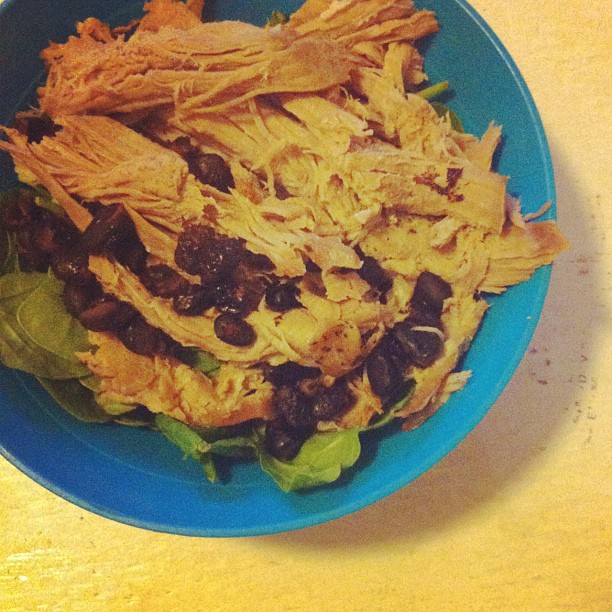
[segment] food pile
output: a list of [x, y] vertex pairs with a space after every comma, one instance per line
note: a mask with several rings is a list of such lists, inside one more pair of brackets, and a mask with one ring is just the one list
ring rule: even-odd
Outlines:
[[285, 490], [330, 482], [358, 458], [360, 433], [400, 417], [406, 430], [419, 425], [469, 380], [459, 365], [488, 307], [482, 296], [524, 281], [568, 246], [554, 221], [529, 221], [506, 190], [507, 179], [490, 168], [502, 129], [492, 123], [481, 139], [464, 132], [450, 110], [430, 103], [422, 59], [413, 42], [439, 30], [433, 13], [415, 8], [410, 0], [308, 0], [292, 17], [260, 27], [238, 22], [202, 22], [199, 1], [151, 0], [143, 18], [115, 30], [93, 17], [77, 25], [78, 35], [42, 51], [47, 71], [36, 109], [19, 114], [0, 146], [11, 155], [23, 187], [4, 195], [0, 306], [12, 327], [0, 335], [0, 357], [6, 365], [35, 373], [58, 401], [82, 419], [154, 426], [203, 464], [211, 481], [216, 478], [213, 456], [253, 454]]

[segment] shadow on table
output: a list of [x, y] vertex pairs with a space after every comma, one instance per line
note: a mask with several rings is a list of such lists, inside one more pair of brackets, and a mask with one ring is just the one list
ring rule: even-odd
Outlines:
[[352, 515], [321, 525], [294, 532], [257, 538], [257, 545], [308, 546], [326, 548], [365, 546], [387, 541], [412, 542], [449, 528], [457, 521], [484, 506], [494, 504], [526, 478], [527, 467], [546, 456], [546, 447], [554, 444], [565, 422], [575, 418], [580, 411], [578, 395], [581, 386], [588, 384], [589, 363], [593, 360], [594, 340], [605, 313], [605, 305], [596, 298], [602, 283], [599, 265], [604, 250], [597, 247], [605, 240], [597, 222], [599, 201], [587, 202], [560, 150], [552, 146], [558, 196], [558, 221], [572, 246], [569, 252], [562, 254], [554, 267], [543, 314], [528, 350], [515, 375], [495, 405], [473, 432], [449, 455], [417, 480], [389, 497]]

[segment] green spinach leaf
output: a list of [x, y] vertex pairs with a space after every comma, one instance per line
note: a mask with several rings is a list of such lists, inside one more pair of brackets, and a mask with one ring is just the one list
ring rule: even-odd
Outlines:
[[[207, 441], [204, 437], [206, 430], [202, 434], [197, 432], [185, 424], [164, 414], [156, 414], [155, 419], [155, 424], [162, 434], [183, 451], [185, 458], [191, 457], [201, 463], [209, 481], [216, 482], [218, 477], [213, 455], [219, 455], [233, 457], [253, 456], [256, 444], [254, 437], [246, 435], [231, 435], [229, 427], [227, 437]], [[216, 438], [218, 431], [226, 428], [206, 428], [214, 432], [212, 438]]]
[[317, 433], [306, 441], [295, 458], [289, 461], [282, 461], [273, 457], [264, 449], [262, 435], [258, 447], [258, 453], [260, 465], [276, 482], [281, 489], [286, 492], [309, 488], [337, 480], [343, 470], [353, 465], [357, 460], [361, 451], [358, 427], [346, 430], [334, 432]]
[[222, 364], [211, 354], [200, 349], [192, 348], [186, 348], [181, 351], [180, 358], [183, 361], [192, 368], [200, 371], [208, 377], [214, 377], [218, 372]]
[[211, 482], [216, 482], [218, 478], [216, 467], [212, 456], [209, 451], [209, 443], [202, 439], [199, 434], [183, 423], [164, 414], [157, 414], [155, 417], [155, 424], [162, 434], [182, 450], [185, 459], [190, 457], [196, 460], [202, 464], [207, 479]]
[[270, 16], [267, 21], [266, 25], [269, 27], [274, 27], [274, 26], [283, 24], [288, 22], [289, 18], [287, 14], [277, 10], [273, 10]]
[[439, 102], [431, 102], [431, 105], [434, 109], [438, 115], [442, 117], [448, 115], [451, 123], [452, 128], [457, 132], [464, 133], [464, 128], [460, 118], [454, 111], [444, 104]]
[[95, 393], [99, 393], [101, 388], [101, 379], [94, 374], [90, 374], [79, 379], [79, 383], [88, 389]]
[[96, 394], [93, 395], [100, 406], [108, 415], [113, 416], [120, 416], [133, 411], [135, 409], [135, 405], [116, 401], [110, 401], [103, 398]]
[[48, 191], [42, 187], [35, 188], [35, 203], [40, 207], [45, 209], [59, 217], [67, 218], [66, 211], [56, 202]]
[[11, 270], [11, 256], [14, 251], [11, 237], [9, 233], [0, 228], [0, 276]]
[[185, 458], [190, 457], [198, 459], [203, 444], [207, 444], [202, 439], [195, 431], [183, 423], [162, 413], [156, 415], [155, 420], [155, 424], [162, 434], [182, 450]]
[[369, 431], [381, 428], [395, 419], [397, 414], [409, 401], [414, 391], [415, 383], [414, 379], [408, 379], [404, 384], [403, 388], [398, 398], [395, 402], [386, 412], [366, 426], [361, 429], [361, 431]]
[[429, 100], [435, 97], [440, 95], [444, 92], [449, 88], [449, 81], [443, 81], [425, 88], [417, 92], [417, 95], [427, 100]]
[[95, 399], [93, 392], [81, 385], [77, 379], [55, 380], [38, 377], [40, 383], [60, 406], [70, 414], [79, 420], [90, 423], [104, 423], [111, 420], [112, 416], [102, 409]]
[[33, 341], [23, 328], [18, 319], [17, 313], [24, 300], [42, 284], [48, 279], [47, 275], [39, 273], [10, 273], [0, 277], [0, 361], [10, 368], [16, 368], [43, 378], [56, 379], [63, 379], [79, 377], [87, 374], [88, 370], [78, 361], [74, 355], [69, 359], [50, 351]]
[[[17, 320], [31, 340], [46, 350], [64, 359], [76, 361], [75, 352], [88, 350], [87, 331], [79, 322], [67, 312], [62, 299], [63, 283], [50, 275], [32, 291], [25, 298], [17, 310]], [[83, 374], [88, 373], [85, 368]]]

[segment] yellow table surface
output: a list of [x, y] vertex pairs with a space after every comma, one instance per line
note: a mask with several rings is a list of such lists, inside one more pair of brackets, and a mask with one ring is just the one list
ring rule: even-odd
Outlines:
[[5, 460], [0, 461], [0, 610], [208, 610], [612, 610], [612, 409], [612, 256], [609, 251], [612, 226], [610, 71], [612, 60], [612, 5], [578, 0], [472, 0], [473, 5], [491, 25], [515, 59], [535, 98], [548, 136], [556, 173], [559, 221], [573, 245], [555, 264], [544, 314], [527, 353], [509, 386], [487, 416], [457, 449], [417, 481], [371, 507], [331, 523], [286, 534], [244, 539], [200, 539], [153, 533], [112, 522], [71, 505], [30, 480]]

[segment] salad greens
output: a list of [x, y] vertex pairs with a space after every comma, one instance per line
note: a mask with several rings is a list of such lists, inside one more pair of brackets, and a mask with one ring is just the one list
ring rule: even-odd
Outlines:
[[[453, 129], [458, 132], [463, 133], [464, 129], [462, 122], [456, 112], [443, 103], [438, 101], [434, 101], [430, 103], [437, 115], [441, 117], [448, 116], [450, 122]], [[426, 100], [430, 101], [439, 96], [448, 90], [450, 85], [448, 81], [443, 81], [424, 88], [416, 92], [416, 94]]]
[[244, 428], [207, 428], [198, 431], [164, 414], [157, 414], [155, 418], [156, 426], [167, 438], [182, 450], [185, 459], [190, 458], [200, 462], [208, 479], [212, 482], [219, 481], [214, 456], [239, 457], [252, 457], [257, 459], [262, 469], [272, 477], [280, 488], [286, 492], [306, 489], [336, 481], [344, 470], [354, 465], [361, 453], [360, 435], [367, 431], [377, 429], [389, 423], [410, 398], [413, 386], [410, 380], [404, 390], [403, 396], [379, 419], [367, 427], [355, 427], [350, 429], [317, 433], [306, 440], [296, 457], [288, 461], [282, 461], [272, 456], [265, 448], [263, 426], [258, 426], [245, 433]]
[[[166, 415], [157, 414], [152, 421], [138, 415], [138, 406], [100, 401], [98, 394], [100, 382], [78, 359], [74, 353], [88, 350], [87, 330], [66, 311], [62, 298], [64, 283], [50, 273], [21, 271], [12, 236], [0, 226], [0, 363], [33, 374], [56, 402], [76, 419], [91, 423], [117, 422], [134, 425], [152, 425], [183, 451], [185, 457], [194, 459], [202, 464], [207, 478], [213, 483], [219, 480], [214, 456], [257, 458], [262, 468], [286, 491], [307, 488], [335, 481], [343, 470], [353, 465], [360, 455], [359, 429], [353, 429], [315, 434], [305, 443], [297, 457], [290, 461], [281, 461], [271, 456], [264, 447], [262, 426], [194, 429]], [[209, 376], [214, 376], [222, 365], [211, 355], [202, 350], [189, 349], [181, 356], [185, 362]], [[0, 196], [0, 211], [11, 204], [16, 194], [12, 191]], [[44, 202], [49, 211], [48, 198], [37, 198], [37, 203]]]
[[430, 100], [440, 95], [444, 92], [449, 88], [449, 81], [443, 81], [427, 87], [418, 91], [417, 95], [425, 99], [426, 100]]
[[308, 488], [319, 485], [330, 483], [338, 479], [343, 469], [350, 467], [356, 462], [361, 452], [358, 427], [345, 430], [332, 432], [318, 433], [307, 439], [296, 457], [289, 461], [282, 461], [271, 456], [266, 451], [262, 450], [263, 444], [258, 447], [258, 457], [261, 467], [272, 477], [284, 492]]
[[[156, 428], [183, 452], [184, 458], [199, 461], [209, 481], [217, 482], [219, 478], [215, 457], [256, 458], [262, 468], [285, 492], [305, 489], [333, 482], [348, 468], [354, 465], [361, 453], [360, 434], [388, 425], [408, 400], [412, 391], [412, 380], [408, 382], [394, 405], [367, 427], [316, 433], [305, 442], [294, 459], [286, 461], [275, 458], [266, 449], [264, 443], [264, 428], [261, 424], [226, 427], [193, 428], [164, 414], [152, 415], [145, 407], [100, 400], [100, 382], [78, 359], [74, 353], [90, 350], [85, 328], [67, 312], [62, 299], [64, 284], [50, 272], [32, 272], [21, 270], [13, 236], [2, 224], [3, 212], [13, 205], [22, 188], [16, 188], [0, 194], [0, 363], [33, 375], [61, 407], [77, 419], [91, 423], [115, 423]], [[185, 349], [181, 355], [183, 361], [207, 376], [214, 377], [222, 364], [212, 355], [199, 349]], [[35, 200], [38, 205], [59, 216], [65, 216], [63, 211], [43, 189], [35, 192]], [[433, 101], [432, 105], [439, 116], [448, 116], [454, 130], [464, 132], [458, 115], [443, 103]], [[447, 91], [449, 84], [445, 81], [423, 89], [416, 94], [429, 100]], [[268, 22], [269, 26], [286, 22], [287, 16], [275, 10]]]
[[434, 101], [430, 103], [431, 105], [439, 116], [444, 116], [448, 115], [452, 127], [456, 132], [464, 133], [464, 128], [460, 118], [459, 117], [456, 112], [451, 109], [443, 103]]
[[209, 377], [215, 376], [219, 371], [221, 364], [214, 356], [207, 352], [196, 348], [188, 348], [181, 355], [182, 360], [188, 365], [194, 369], [201, 371], [204, 374]]
[[[89, 374], [87, 368], [80, 363], [74, 353], [87, 347], [85, 329], [69, 315], [57, 297], [61, 292], [62, 283], [49, 274], [34, 272], [16, 272], [7, 273], [0, 277], [0, 359], [7, 367], [19, 369], [43, 378], [54, 379], [66, 379], [77, 378]], [[50, 322], [58, 328], [50, 326]]]
[[[24, 297], [16, 312], [17, 322], [30, 339], [42, 348], [67, 361], [74, 362], [74, 352], [88, 350], [89, 346], [86, 331], [80, 323], [66, 311], [62, 299], [63, 283], [59, 281], [52, 275], [46, 275], [43, 281]], [[85, 367], [77, 368], [77, 373], [81, 370], [85, 372]]]
[[70, 414], [79, 420], [90, 423], [102, 423], [109, 422], [113, 417], [101, 407], [96, 400], [94, 395], [91, 391], [81, 384], [78, 379], [71, 379], [57, 380], [38, 377], [40, 383], [60, 406]]
[[182, 450], [185, 458], [192, 458], [202, 463], [207, 478], [212, 482], [219, 480], [213, 455], [233, 457], [256, 457], [264, 471], [272, 477], [284, 492], [308, 488], [336, 481], [342, 470], [353, 465], [358, 458], [361, 450], [358, 428], [316, 434], [307, 440], [296, 457], [289, 461], [282, 461], [271, 456], [265, 449], [263, 427], [255, 427], [247, 434], [207, 440], [206, 436], [211, 433], [205, 430], [200, 433], [186, 425], [164, 414], [158, 414], [155, 419], [156, 425], [165, 436]]
[[277, 10], [273, 10], [271, 14], [266, 23], [267, 27], [272, 27], [286, 23], [289, 19], [289, 17], [286, 13]]

